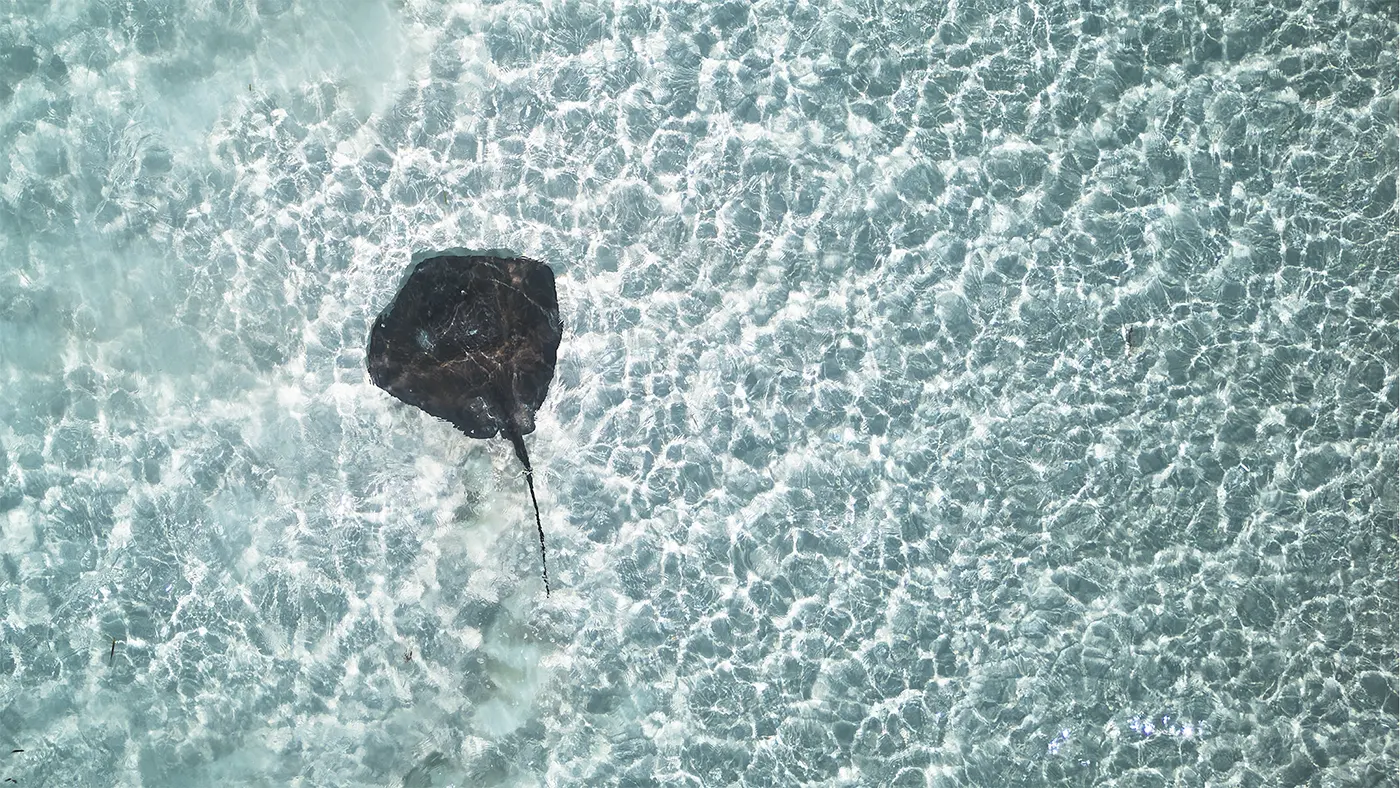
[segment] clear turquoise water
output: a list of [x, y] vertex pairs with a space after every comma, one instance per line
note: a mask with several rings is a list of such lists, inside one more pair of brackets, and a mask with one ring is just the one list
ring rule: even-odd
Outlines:
[[[0, 753], [0, 772], [24, 786], [357, 785], [1370, 786], [1396, 783], [1397, 442], [1396, 8], [1380, 3], [955, 3], [318, 3], [289, 0], [23, 1], [0, 15]], [[508, 248], [555, 265], [568, 328], [554, 389], [532, 439], [557, 593], [544, 599], [523, 482], [507, 446], [468, 441], [377, 391], [363, 369], [368, 320], [389, 300], [413, 252], [451, 247]]]

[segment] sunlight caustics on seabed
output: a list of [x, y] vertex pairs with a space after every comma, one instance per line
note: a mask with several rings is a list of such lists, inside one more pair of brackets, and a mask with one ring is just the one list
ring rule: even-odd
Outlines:
[[[0, 777], [25, 786], [303, 785], [1393, 786], [1397, 716], [1396, 29], [1393, 4], [1214, 2], [426, 2], [422, 0], [14, 0], [0, 14], [0, 754]], [[552, 265], [565, 329], [554, 379], [530, 440], [554, 594], [542, 595], [537, 541], [519, 466], [505, 441], [477, 442], [383, 394], [365, 373], [369, 331], [417, 253], [502, 248]]]

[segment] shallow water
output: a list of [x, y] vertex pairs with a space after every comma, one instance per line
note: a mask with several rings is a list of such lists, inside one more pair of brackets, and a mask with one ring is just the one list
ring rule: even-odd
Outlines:
[[[46, 785], [1394, 785], [1397, 717], [1396, 25], [1393, 6], [1308, 1], [1296, 12], [1275, 4], [555, 3], [25, 0], [0, 18], [0, 713], [1, 776]], [[368, 322], [392, 296], [413, 252], [457, 247], [510, 249], [554, 265], [567, 326], [556, 383], [531, 438], [556, 594], [544, 599], [528, 499], [508, 445], [470, 441], [373, 388], [363, 367]]]

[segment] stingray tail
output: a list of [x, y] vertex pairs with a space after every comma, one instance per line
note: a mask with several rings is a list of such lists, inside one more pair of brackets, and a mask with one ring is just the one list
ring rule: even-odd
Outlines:
[[550, 588], [547, 569], [544, 534], [534, 487], [532, 469], [522, 435], [516, 429], [509, 429], [505, 432], [513, 445], [517, 456], [524, 467], [527, 483], [534, 508], [540, 547], [543, 580], [547, 598], [550, 594]]

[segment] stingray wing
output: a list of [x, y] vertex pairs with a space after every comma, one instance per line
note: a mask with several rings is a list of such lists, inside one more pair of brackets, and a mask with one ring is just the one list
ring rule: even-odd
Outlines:
[[369, 337], [368, 366], [373, 382], [400, 400], [450, 422], [472, 437], [487, 438], [514, 429], [523, 435], [533, 431], [533, 414], [542, 405], [553, 377], [562, 330], [553, 273], [544, 263], [526, 258], [438, 256], [419, 263], [392, 302], [376, 320]]

